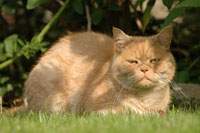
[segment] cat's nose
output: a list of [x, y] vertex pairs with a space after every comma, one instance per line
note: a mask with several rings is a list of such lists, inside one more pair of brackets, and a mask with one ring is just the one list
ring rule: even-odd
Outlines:
[[140, 68], [140, 71], [144, 73], [146, 73], [148, 70], [148, 68]]

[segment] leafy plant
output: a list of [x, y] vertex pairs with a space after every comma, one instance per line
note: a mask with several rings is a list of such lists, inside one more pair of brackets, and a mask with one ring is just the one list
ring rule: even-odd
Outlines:
[[48, 2], [50, 2], [50, 0], [27, 0], [27, 3], [26, 8], [29, 9], [33, 9], [39, 6]]
[[165, 20], [163, 24], [163, 26], [165, 26], [172, 22], [176, 17], [181, 16], [184, 14], [186, 9], [189, 8], [200, 7], [200, 1], [198, 0], [185, 0], [179, 1], [173, 9], [172, 10], [171, 8], [173, 2], [173, 0], [163, 0], [163, 3], [170, 9], [171, 9], [171, 10], [169, 14]]

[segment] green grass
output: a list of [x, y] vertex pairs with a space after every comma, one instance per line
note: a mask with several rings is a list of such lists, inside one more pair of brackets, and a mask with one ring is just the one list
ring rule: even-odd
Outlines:
[[148, 116], [144, 117], [132, 115], [131, 114], [127, 115], [115, 115], [99, 116], [94, 114], [86, 116], [77, 116], [66, 114], [52, 115], [54, 114], [44, 114], [40, 113], [38, 114], [28, 113], [12, 115], [4, 114], [0, 114], [0, 133], [129, 133], [127, 132], [140, 133], [200, 133], [200, 111], [189, 112], [189, 111], [183, 112], [185, 111], [170, 111], [167, 115], [163, 117], [153, 116]]

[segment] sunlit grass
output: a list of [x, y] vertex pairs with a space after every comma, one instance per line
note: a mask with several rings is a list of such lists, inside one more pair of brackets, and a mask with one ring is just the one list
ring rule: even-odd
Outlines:
[[193, 111], [195, 112], [187, 111], [182, 111], [174, 110], [169, 112], [166, 116], [161, 117], [155, 116], [146, 116], [146, 117], [131, 115], [132, 114], [126, 115], [114, 115], [100, 116], [92, 114], [87, 116], [78, 116], [66, 114], [62, 114], [56, 115], [57, 114], [31, 113], [23, 113], [14, 115], [6, 114], [1, 114], [0, 119], [0, 133], [129, 133], [127, 132], [140, 133], [200, 133], [200, 111]]

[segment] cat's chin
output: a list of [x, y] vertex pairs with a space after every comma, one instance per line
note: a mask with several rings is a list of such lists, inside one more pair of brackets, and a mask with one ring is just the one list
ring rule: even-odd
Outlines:
[[138, 82], [135, 82], [131, 84], [127, 84], [123, 82], [120, 82], [120, 84], [121, 84], [123, 88], [130, 90], [147, 90], [155, 87], [156, 85], [150, 81], [142, 81]]
[[143, 78], [138, 81], [136, 82], [142, 85], [147, 86], [153, 83], [152, 82], [151, 80], [146, 78]]
[[154, 88], [156, 86], [153, 84], [136, 84], [134, 88], [136, 88], [138, 90], [145, 90]]
[[152, 81], [148, 79], [144, 78], [136, 82], [134, 86], [136, 86], [133, 88], [140, 89], [150, 89], [156, 86], [153, 81]]

